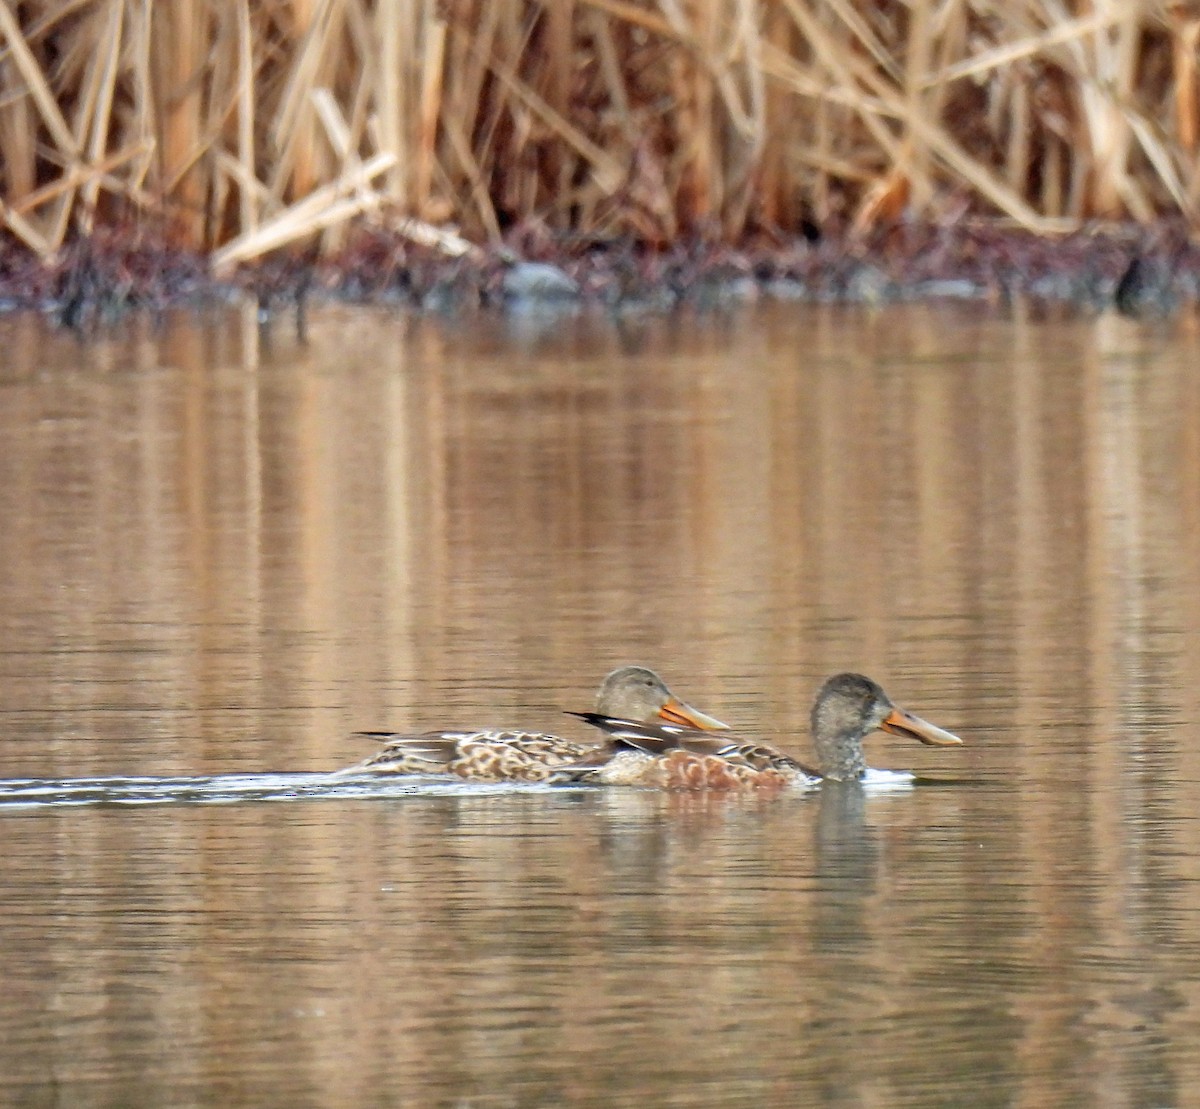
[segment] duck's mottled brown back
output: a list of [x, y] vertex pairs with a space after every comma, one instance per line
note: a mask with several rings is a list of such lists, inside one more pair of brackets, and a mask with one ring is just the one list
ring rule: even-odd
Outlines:
[[[494, 729], [480, 729], [471, 731], [449, 730], [418, 734], [358, 733], [384, 743], [379, 752], [345, 772], [411, 775], [455, 775], [468, 780], [540, 782], [549, 779], [556, 768], [584, 760], [596, 750], [597, 744], [579, 742], [543, 732]], [[620, 707], [662, 721], [676, 720], [700, 728], [724, 728], [723, 724], [676, 698], [658, 675], [642, 666], [626, 666], [610, 672], [602, 683], [596, 700], [605, 713]]]
[[393, 735], [377, 753], [351, 769], [356, 771], [408, 775], [454, 775], [468, 780], [537, 782], [547, 780], [554, 767], [584, 758], [595, 746], [544, 733], [496, 730], [481, 730], [474, 732], [433, 732], [410, 736]]
[[815, 779], [814, 775], [790, 756], [767, 744], [734, 740], [719, 733], [708, 733], [678, 726], [615, 719], [598, 713], [578, 713], [581, 718], [605, 732], [610, 742], [574, 766], [563, 768], [554, 775], [560, 780], [567, 777], [609, 785], [630, 785], [673, 790], [724, 791], [750, 789], [774, 789]]
[[609, 736], [608, 745], [575, 766], [563, 767], [554, 777], [574, 777], [614, 785], [637, 785], [671, 789], [716, 790], [811, 785], [825, 778], [841, 781], [859, 780], [867, 771], [862, 742], [870, 731], [881, 729], [929, 744], [948, 745], [962, 743], [957, 737], [895, 706], [877, 683], [858, 673], [841, 673], [827, 680], [819, 690], [812, 711], [812, 731], [820, 762], [819, 774], [769, 744], [710, 734], [668, 724], [612, 718], [601, 713], [577, 714]]

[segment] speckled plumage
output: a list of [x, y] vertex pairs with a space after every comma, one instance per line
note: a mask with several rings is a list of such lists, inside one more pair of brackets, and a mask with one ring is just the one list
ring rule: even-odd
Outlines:
[[962, 743], [958, 738], [894, 705], [878, 685], [862, 675], [846, 673], [831, 677], [817, 694], [812, 713], [812, 731], [820, 762], [820, 771], [811, 769], [771, 745], [704, 733], [684, 727], [619, 719], [598, 712], [578, 715], [607, 734], [609, 743], [575, 764], [558, 768], [552, 775], [555, 780], [575, 779], [609, 785], [632, 785], [672, 790], [768, 790], [815, 785], [823, 779], [851, 781], [861, 778], [867, 769], [861, 743], [867, 734], [877, 728], [939, 746]]
[[[347, 771], [407, 775], [453, 775], [467, 780], [539, 782], [551, 779], [558, 768], [588, 759], [598, 750], [597, 743], [579, 742], [543, 732], [497, 729], [435, 731], [416, 735], [380, 732], [356, 733], [381, 741], [384, 745], [372, 756]], [[597, 710], [608, 716], [630, 716], [640, 721], [685, 722], [701, 729], [723, 729], [725, 725], [676, 698], [658, 675], [644, 667], [626, 666], [607, 674], [597, 694]]]
[[680, 748], [653, 755], [633, 750], [618, 750], [591, 774], [582, 776], [582, 780], [591, 780], [609, 786], [629, 785], [673, 791], [735, 791], [749, 789], [772, 789], [797, 784], [803, 772], [799, 767], [783, 765], [755, 766], [723, 752], [708, 754]]
[[432, 732], [411, 736], [382, 733], [379, 738], [387, 740], [381, 750], [352, 769], [360, 771], [405, 775], [454, 775], [468, 780], [537, 782], [547, 780], [552, 770], [562, 765], [585, 758], [595, 749], [595, 744], [573, 741], [550, 734], [515, 730], [483, 729], [474, 732], [458, 731]]

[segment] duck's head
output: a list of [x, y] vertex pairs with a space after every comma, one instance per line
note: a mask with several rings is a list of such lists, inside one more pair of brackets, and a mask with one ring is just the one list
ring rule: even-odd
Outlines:
[[943, 746], [962, 744], [960, 738], [896, 706], [877, 683], [860, 674], [842, 673], [828, 679], [818, 693], [812, 712], [812, 731], [824, 777], [836, 780], [851, 780], [860, 777], [866, 768], [862, 745], [865, 736], [878, 729], [913, 739], [925, 744]]
[[609, 673], [602, 682], [597, 697], [597, 711], [605, 715], [638, 722], [652, 722], [660, 720], [703, 730], [727, 730], [727, 725], [678, 699], [656, 673], [642, 666], [624, 666]]

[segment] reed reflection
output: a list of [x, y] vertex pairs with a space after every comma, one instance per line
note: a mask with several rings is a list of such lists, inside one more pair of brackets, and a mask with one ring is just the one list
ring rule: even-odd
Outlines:
[[[853, 667], [965, 739], [951, 786], [882, 797], [834, 788], [772, 800], [609, 792], [189, 809], [6, 814], [7, 1004], [0, 1006], [5, 1092], [53, 1073], [66, 1095], [100, 1081], [118, 1104], [166, 1057], [192, 1101], [217, 1100], [230, 1089], [301, 1102], [466, 1098], [484, 1087], [536, 1104], [600, 1088], [643, 1103], [694, 1090], [752, 1103], [1177, 1103], [1200, 1083], [1191, 1027], [1200, 1000], [1196, 719], [1200, 668], [1200, 400], [1190, 323], [1170, 335], [1116, 320], [1059, 321], [932, 307], [861, 311], [759, 308], [736, 329], [701, 319], [528, 336], [514, 352], [488, 328], [316, 313], [305, 345], [236, 320], [176, 321], [84, 350], [22, 325], [5, 369], [0, 468], [3, 770], [8, 776], [334, 769], [371, 753], [345, 738], [355, 728], [514, 725], [562, 730], [561, 708], [587, 708], [599, 677], [623, 661], [655, 665], [715, 716], [806, 757], [808, 702], [823, 677]], [[871, 762], [933, 772], [946, 756], [875, 736]]]

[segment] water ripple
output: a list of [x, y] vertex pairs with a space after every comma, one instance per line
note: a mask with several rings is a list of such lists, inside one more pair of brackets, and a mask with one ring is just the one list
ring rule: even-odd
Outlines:
[[347, 775], [343, 773], [287, 773], [274, 772], [192, 776], [115, 776], [57, 779], [0, 779], [0, 809], [99, 804], [141, 805], [170, 803], [223, 804], [250, 801], [292, 801], [324, 798], [361, 800], [414, 796], [433, 797], [498, 793], [562, 791], [586, 788], [520, 783], [482, 783], [423, 777], [381, 777], [377, 775]]

